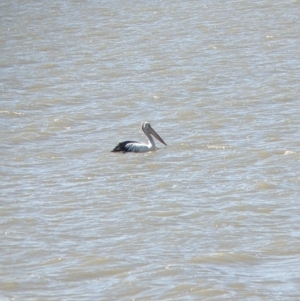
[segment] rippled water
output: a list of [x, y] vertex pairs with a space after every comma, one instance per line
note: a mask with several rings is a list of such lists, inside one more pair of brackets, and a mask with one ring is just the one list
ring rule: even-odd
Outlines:
[[[296, 300], [300, 298], [300, 163], [300, 78], [299, 1], [143, 1], [136, 2], [112, 1], [6, 1], [1, 1], [1, 52], [0, 65], [1, 87], [0, 118], [1, 125], [0, 300]], [[148, 120], [168, 145], [157, 144], [159, 151], [143, 154], [118, 154], [109, 152], [120, 141], [130, 139], [145, 141], [140, 128], [142, 120]]]

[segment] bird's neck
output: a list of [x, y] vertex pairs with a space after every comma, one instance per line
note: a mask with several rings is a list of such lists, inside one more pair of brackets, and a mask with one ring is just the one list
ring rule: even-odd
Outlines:
[[146, 136], [148, 140], [148, 146], [152, 148], [155, 147], [155, 143], [153, 138], [150, 134], [146, 134]]

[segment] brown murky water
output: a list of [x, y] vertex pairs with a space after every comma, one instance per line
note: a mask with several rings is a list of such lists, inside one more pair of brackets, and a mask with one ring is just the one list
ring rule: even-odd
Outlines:
[[[296, 300], [300, 298], [300, 101], [300, 78], [299, 1], [188, 1], [145, 1], [135, 2], [113, 1], [5, 1], [1, 2], [1, 97], [0, 118], [1, 125], [0, 300]], [[143, 154], [115, 154], [109, 152], [118, 141], [130, 139], [145, 141], [139, 125], [146, 119], [166, 142], [168, 148], [158, 143], [159, 151]]]

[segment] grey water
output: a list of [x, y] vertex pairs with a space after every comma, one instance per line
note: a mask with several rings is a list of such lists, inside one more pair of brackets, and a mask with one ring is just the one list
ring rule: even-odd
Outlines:
[[[0, 300], [298, 300], [300, 296], [300, 163], [300, 1], [98, 1], [13, 1], [3, 0], [0, 5], [1, 29], [0, 83], [1, 87], [0, 116]], [[110, 153], [118, 141], [129, 140], [146, 141], [140, 127], [142, 121], [148, 121], [169, 146], [157, 143], [157, 151], [141, 154]]]

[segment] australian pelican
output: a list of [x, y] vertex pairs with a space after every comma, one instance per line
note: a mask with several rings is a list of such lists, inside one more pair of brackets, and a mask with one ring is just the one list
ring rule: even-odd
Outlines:
[[148, 140], [148, 144], [134, 141], [127, 141], [121, 142], [111, 151], [114, 152], [124, 152], [122, 153], [131, 152], [147, 152], [151, 151], [155, 149], [155, 145], [152, 135], [162, 143], [167, 146], [167, 145], [163, 140], [154, 130], [148, 122], [142, 122], [142, 129]]

